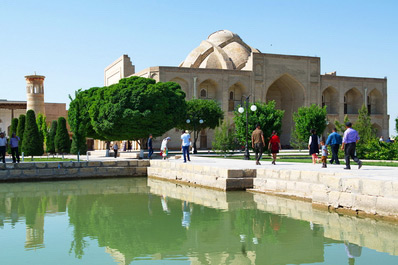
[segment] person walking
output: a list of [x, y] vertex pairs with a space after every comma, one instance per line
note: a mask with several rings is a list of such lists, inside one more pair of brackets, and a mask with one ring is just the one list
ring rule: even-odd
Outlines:
[[148, 149], [148, 159], [151, 159], [151, 157], [153, 153], [153, 145], [152, 134], [149, 134], [148, 143], [147, 141]]
[[350, 157], [358, 164], [358, 168], [359, 170], [362, 166], [362, 162], [360, 161], [356, 155], [356, 144], [359, 140], [360, 138], [357, 131], [353, 129], [352, 128], [352, 123], [350, 122], [345, 123], [347, 129], [344, 133], [342, 143], [341, 149], [344, 150], [345, 154], [345, 158], [346, 166], [344, 169], [348, 170], [352, 169], [350, 167]]
[[186, 163], [188, 159], [188, 161], [190, 161], [189, 150], [191, 138], [188, 130], [186, 130], [184, 134], [181, 135], [181, 143], [182, 141], [181, 148], [183, 153], [184, 163]]
[[338, 152], [340, 144], [342, 144], [342, 137], [337, 133], [337, 129], [335, 128], [333, 128], [332, 132], [328, 137], [326, 142], [326, 146], [331, 146], [332, 156], [331, 161], [330, 159], [330, 164], [333, 164], [334, 161], [336, 164], [340, 164], [340, 162], [338, 156]]
[[117, 158], [118, 149], [119, 149], [117, 142], [115, 142], [113, 146], [114, 154], [114, 158]]
[[265, 147], [264, 135], [263, 137], [263, 132], [260, 128], [260, 124], [258, 124], [257, 123], [256, 128], [252, 133], [252, 147], [254, 150], [255, 151], [256, 165], [261, 165], [259, 161], [261, 158], [263, 150], [264, 145]]
[[2, 131], [1, 133], [0, 131], [0, 156], [2, 160], [3, 163], [5, 163], [5, 157], [6, 149], [8, 144], [7, 143], [7, 139]]
[[16, 162], [20, 163], [20, 160], [18, 147], [20, 139], [17, 135], [16, 137], [16, 133], [12, 133], [12, 136], [10, 140], [11, 151], [13, 163], [17, 163]]
[[324, 141], [325, 140], [321, 140], [320, 142], [322, 155], [321, 158], [322, 164], [322, 168], [327, 168], [327, 163], [328, 151], [327, 146]]
[[168, 146], [168, 141], [172, 140], [171, 139], [170, 137], [165, 137], [167, 138], [164, 138], [161, 144], [161, 148], [162, 156], [163, 160], [166, 160], [168, 155], [168, 149], [167, 144]]
[[312, 157], [312, 163], [315, 164], [319, 159], [317, 155], [319, 152], [320, 139], [319, 138], [316, 134], [316, 130], [312, 129], [311, 132], [313, 134], [309, 137], [309, 141], [308, 145], [309, 153]]
[[281, 146], [279, 136], [278, 136], [276, 131], [274, 130], [271, 135], [268, 147], [269, 150], [271, 150], [272, 158], [273, 159], [272, 162], [273, 165], [276, 165], [276, 156], [279, 151], [281, 148]]

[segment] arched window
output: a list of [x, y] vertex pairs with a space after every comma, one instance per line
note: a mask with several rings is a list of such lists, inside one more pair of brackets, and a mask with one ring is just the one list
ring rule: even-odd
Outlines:
[[230, 91], [229, 98], [230, 100], [234, 100], [234, 92], [232, 91]]
[[347, 99], [345, 95], [344, 98], [344, 114], [347, 114]]
[[203, 98], [207, 98], [207, 93], [206, 89], [202, 89], [200, 92], [200, 97]]

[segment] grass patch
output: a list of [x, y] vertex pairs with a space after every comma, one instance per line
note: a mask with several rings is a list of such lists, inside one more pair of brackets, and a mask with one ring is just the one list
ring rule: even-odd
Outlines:
[[24, 162], [64, 162], [77, 161], [77, 159], [71, 159], [63, 158], [65, 159], [59, 158], [53, 157], [55, 158], [34, 158], [33, 160], [30, 158], [24, 158]]

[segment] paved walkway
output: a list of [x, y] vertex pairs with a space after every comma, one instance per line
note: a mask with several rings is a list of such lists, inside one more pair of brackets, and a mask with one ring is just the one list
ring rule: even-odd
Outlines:
[[[247, 160], [215, 158], [211, 158], [191, 156], [191, 160], [188, 164], [208, 166], [221, 168], [238, 169], [258, 169], [262, 168], [280, 170], [296, 170], [324, 172], [330, 172], [339, 174], [343, 174], [348, 177], [360, 177], [374, 179], [378, 179], [382, 178], [385, 180], [398, 180], [398, 167], [368, 166], [364, 165], [359, 171], [356, 162], [351, 162], [351, 170], [344, 170], [345, 164], [333, 165], [328, 164], [328, 168], [321, 168], [322, 164], [301, 163], [285, 162], [279, 162], [278, 160], [276, 165], [272, 165], [270, 161], [261, 161], [261, 165], [256, 165], [254, 160], [247, 161]], [[176, 160], [170, 157], [170, 162], [183, 163], [183, 159]]]

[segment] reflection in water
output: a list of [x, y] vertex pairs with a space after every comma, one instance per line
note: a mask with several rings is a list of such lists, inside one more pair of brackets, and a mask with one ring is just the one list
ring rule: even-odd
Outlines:
[[[388, 253], [396, 255], [398, 229], [395, 225], [371, 220], [340, 216], [335, 214], [313, 210], [311, 204], [258, 194], [253, 194], [246, 192], [235, 192], [229, 193], [180, 185], [148, 179], [148, 186], [145, 179], [114, 179], [112, 180], [93, 180], [66, 182], [5, 184], [0, 187], [0, 224], [2, 228], [18, 229], [17, 223], [25, 222], [26, 237], [25, 244], [26, 249], [44, 250], [48, 247], [46, 243], [45, 223], [50, 216], [58, 215], [68, 221], [73, 237], [62, 249], [78, 259], [87, 259], [87, 264], [94, 264], [95, 254], [87, 250], [94, 247], [102, 248], [102, 253], [112, 257], [115, 262], [121, 264], [131, 264], [139, 260], [186, 260], [196, 265], [203, 264], [281, 264], [326, 263], [325, 258], [326, 246], [334, 245], [341, 246], [339, 258], [345, 257], [345, 263], [367, 264], [360, 254], [371, 251], [364, 247], [372, 247], [374, 234], [383, 240], [383, 245], [388, 247]], [[338, 264], [337, 260], [327, 264]], [[387, 256], [379, 253], [381, 259]], [[374, 249], [381, 250], [377, 245]]]

